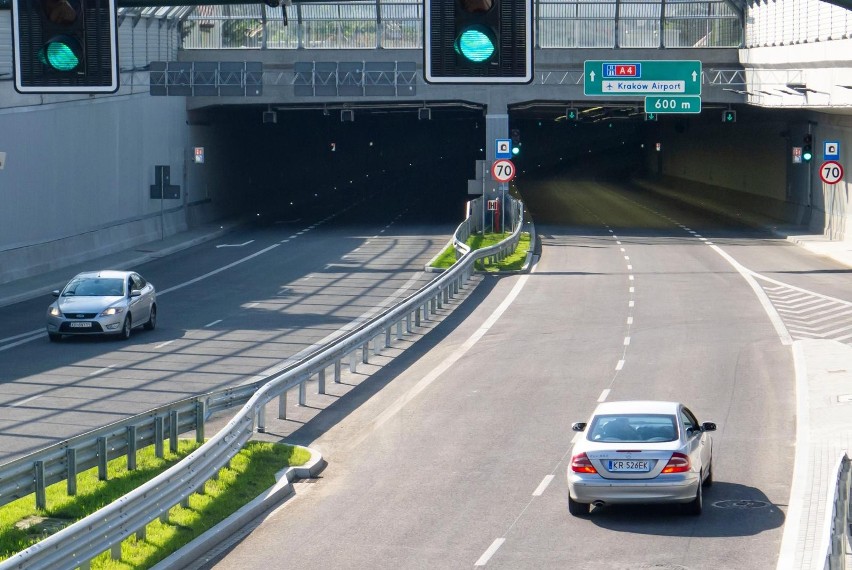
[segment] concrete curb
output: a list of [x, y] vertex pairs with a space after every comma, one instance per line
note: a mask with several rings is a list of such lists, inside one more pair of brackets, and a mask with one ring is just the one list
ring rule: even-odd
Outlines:
[[275, 474], [277, 482], [259, 496], [182, 548], [154, 566], [151, 570], [171, 570], [185, 567], [198, 559], [224, 540], [271, 508], [294, 493], [292, 480], [315, 478], [328, 465], [320, 453], [313, 449], [295, 445], [311, 453], [311, 458], [304, 466], [290, 467]]

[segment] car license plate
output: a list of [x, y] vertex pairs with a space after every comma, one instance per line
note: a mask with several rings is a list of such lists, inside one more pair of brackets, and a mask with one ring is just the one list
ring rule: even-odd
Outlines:
[[69, 328], [90, 328], [92, 327], [92, 323], [90, 322], [73, 322], [69, 323]]
[[646, 472], [650, 469], [648, 460], [609, 460], [607, 468], [609, 472]]

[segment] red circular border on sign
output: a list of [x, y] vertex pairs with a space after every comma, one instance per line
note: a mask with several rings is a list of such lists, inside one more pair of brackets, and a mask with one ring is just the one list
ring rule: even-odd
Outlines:
[[[501, 159], [495, 161], [492, 165], [491, 171], [492, 179], [499, 182], [503, 183], [507, 183], [515, 178], [516, 170], [514, 163], [510, 160], [506, 159]], [[501, 164], [508, 164], [512, 168], [512, 172], [511, 177], [505, 180], [502, 180], [497, 177], [496, 172], [497, 166]]]
[[[839, 183], [843, 179], [844, 171], [843, 167], [839, 162], [835, 161], [825, 161], [820, 165], [819, 174], [821, 180], [825, 183], [831, 185]], [[830, 165], [836, 166], [839, 170], [839, 176], [837, 180], [831, 181], [826, 179], [823, 174], [823, 169]]]

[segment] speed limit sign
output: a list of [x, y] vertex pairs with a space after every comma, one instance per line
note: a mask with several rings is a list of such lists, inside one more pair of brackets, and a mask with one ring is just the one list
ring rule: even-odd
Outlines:
[[841, 164], [835, 161], [825, 161], [820, 167], [819, 174], [821, 179], [824, 183], [832, 185], [838, 183], [843, 177], [843, 169]]
[[498, 182], [507, 183], [514, 179], [516, 171], [512, 160], [502, 159], [494, 162], [491, 169], [492, 179]]

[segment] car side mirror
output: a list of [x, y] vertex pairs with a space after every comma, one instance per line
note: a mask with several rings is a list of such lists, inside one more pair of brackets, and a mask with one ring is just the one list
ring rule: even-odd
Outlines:
[[133, 297], [138, 297], [142, 295], [142, 291], [137, 289], [135, 289], [131, 291], [130, 295], [131, 299]]
[[587, 422], [576, 422], [572, 424], [572, 430], [575, 431], [579, 432], [583, 432], [587, 426]]
[[714, 431], [716, 431], [717, 427], [715, 423], [711, 422], [704, 422], [701, 426], [701, 430], [705, 432]]
[[57, 297], [57, 299], [60, 295], [60, 291], [59, 290], [55, 290], [51, 293], [53, 297]]

